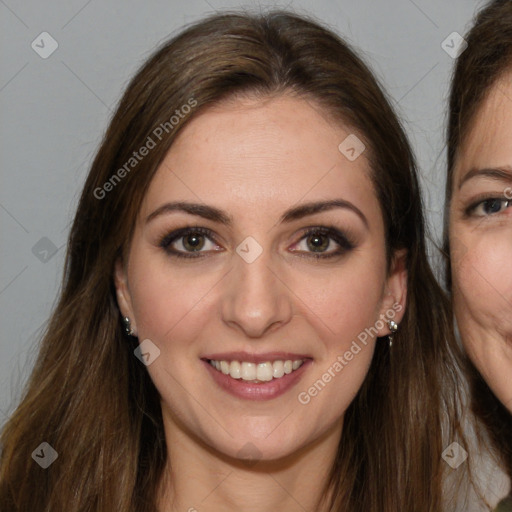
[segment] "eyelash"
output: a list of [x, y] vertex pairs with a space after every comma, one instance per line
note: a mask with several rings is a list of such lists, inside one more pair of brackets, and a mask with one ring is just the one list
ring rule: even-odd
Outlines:
[[475, 216], [480, 218], [485, 217], [496, 215], [503, 212], [485, 213], [481, 215], [475, 215], [475, 212], [478, 207], [484, 205], [484, 203], [492, 201], [497, 201], [507, 203], [505, 210], [511, 206], [512, 206], [512, 200], [504, 196], [500, 197], [494, 196], [490, 196], [486, 195], [479, 198], [471, 203], [464, 211], [464, 217], [469, 218]]
[[[328, 236], [332, 240], [337, 243], [340, 247], [334, 251], [325, 254], [311, 252], [306, 254], [302, 254], [298, 251], [298, 256], [302, 257], [318, 259], [327, 259], [342, 255], [355, 248], [355, 244], [350, 240], [348, 236], [332, 226], [319, 226], [306, 229], [297, 243], [312, 235]], [[216, 244], [214, 234], [210, 229], [198, 226], [194, 227], [190, 226], [176, 230], [163, 236], [157, 244], [163, 248], [168, 255], [173, 257], [180, 258], [193, 259], [205, 257], [199, 250], [196, 253], [179, 251], [171, 248], [171, 244], [190, 234], [197, 234], [205, 236]]]

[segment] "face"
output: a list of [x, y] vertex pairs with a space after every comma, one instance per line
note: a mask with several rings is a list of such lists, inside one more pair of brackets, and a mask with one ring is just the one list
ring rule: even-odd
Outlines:
[[187, 436], [224, 455], [241, 458], [255, 456], [272, 460], [291, 454], [334, 432], [341, 432], [343, 415], [365, 378], [374, 351], [375, 337], [388, 335], [387, 317], [400, 322], [406, 279], [402, 258], [397, 257], [390, 273], [386, 263], [383, 219], [364, 154], [351, 163], [337, 148], [351, 131], [324, 119], [318, 108], [301, 99], [284, 96], [271, 99], [239, 99], [216, 106], [196, 116], [179, 135], [153, 179], [143, 202], [127, 259], [116, 266], [116, 285], [121, 313], [129, 317], [140, 341], [158, 356], [146, 367], [160, 394], [166, 437]]
[[472, 360], [494, 393], [508, 409], [512, 411], [512, 156], [512, 76], [509, 75], [494, 86], [477, 114], [474, 124], [462, 147], [454, 170], [453, 183], [453, 198], [450, 207], [450, 237], [453, 283], [453, 295], [456, 318], [463, 341]]

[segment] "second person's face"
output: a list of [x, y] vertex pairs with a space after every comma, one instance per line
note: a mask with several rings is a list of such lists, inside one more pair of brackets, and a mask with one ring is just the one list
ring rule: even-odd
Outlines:
[[495, 84], [477, 114], [473, 126], [460, 149], [453, 175], [453, 193], [450, 208], [450, 237], [454, 306], [458, 327], [463, 341], [470, 357], [494, 393], [507, 408], [512, 412], [512, 94], [511, 75]]

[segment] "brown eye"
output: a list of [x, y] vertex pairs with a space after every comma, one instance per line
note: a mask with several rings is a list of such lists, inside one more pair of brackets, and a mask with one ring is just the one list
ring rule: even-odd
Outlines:
[[309, 256], [315, 258], [328, 258], [342, 255], [352, 250], [355, 246], [344, 233], [333, 227], [315, 227], [309, 229], [298, 242], [293, 246], [292, 251], [304, 256]]
[[321, 234], [320, 235], [314, 234], [316, 235], [311, 235], [306, 238], [307, 242], [308, 248], [311, 248], [312, 252], [323, 252], [329, 247], [330, 241], [329, 237], [325, 235]]
[[200, 227], [187, 227], [172, 232], [163, 237], [158, 245], [163, 248], [169, 255], [178, 257], [191, 258], [201, 257], [206, 255], [206, 253], [218, 251], [223, 249], [215, 243], [213, 234], [209, 229]]
[[181, 238], [183, 239], [182, 243], [183, 247], [188, 251], [199, 251], [204, 247], [205, 243], [205, 239], [204, 235], [192, 233]]

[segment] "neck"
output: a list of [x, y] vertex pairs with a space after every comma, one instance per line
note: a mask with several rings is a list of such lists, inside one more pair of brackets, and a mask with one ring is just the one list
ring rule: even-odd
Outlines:
[[160, 483], [158, 505], [159, 512], [218, 512], [267, 512], [272, 509], [287, 512], [303, 512], [307, 510], [322, 512], [328, 510], [328, 500], [324, 490], [337, 450], [341, 434], [341, 424], [337, 425], [312, 443], [279, 460], [264, 460], [242, 461], [222, 454], [180, 428], [171, 425], [166, 427], [166, 438], [168, 450], [167, 464]]

